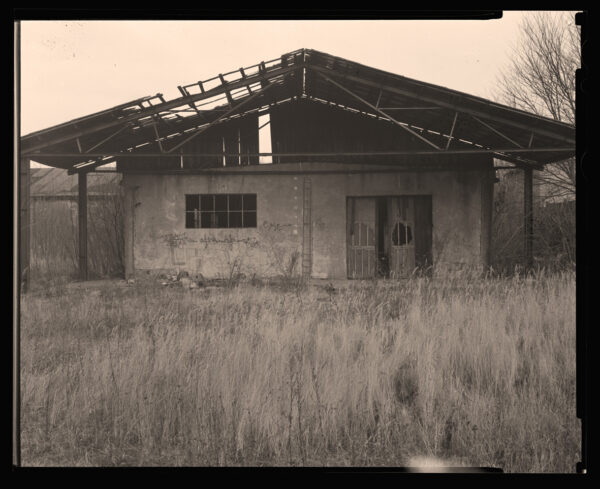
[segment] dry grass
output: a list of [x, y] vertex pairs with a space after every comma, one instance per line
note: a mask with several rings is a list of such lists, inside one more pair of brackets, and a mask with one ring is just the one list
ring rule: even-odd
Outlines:
[[336, 291], [311, 289], [288, 292], [265, 286], [238, 285], [232, 288], [192, 291], [151, 286], [68, 291], [63, 286], [22, 297], [22, 458], [24, 465], [221, 465], [402, 466], [413, 456], [436, 456], [460, 465], [493, 466], [512, 472], [572, 472], [579, 457], [579, 423], [575, 416], [575, 276], [570, 273], [530, 278], [493, 279], [468, 282], [416, 279], [403, 283], [375, 282]]

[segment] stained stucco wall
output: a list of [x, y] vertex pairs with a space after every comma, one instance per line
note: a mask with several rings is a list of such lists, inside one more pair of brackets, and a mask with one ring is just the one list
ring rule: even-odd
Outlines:
[[[380, 173], [315, 173], [310, 171], [342, 170], [342, 165], [287, 164], [283, 165], [262, 165], [240, 169], [239, 173], [201, 175], [197, 174], [125, 174], [122, 180], [129, 196], [126, 220], [126, 254], [128, 275], [137, 270], [183, 270], [209, 277], [226, 277], [230, 274], [240, 272], [247, 276], [274, 276], [289, 270], [296, 256], [295, 274], [301, 274], [303, 251], [303, 202], [306, 178], [310, 178], [310, 193], [312, 244], [311, 276], [315, 278], [346, 279], [346, 198], [364, 196], [431, 195], [433, 218], [433, 261], [437, 272], [482, 266], [486, 256], [485, 229], [488, 224], [482, 201], [486, 197], [485, 186], [490, 180], [490, 173], [486, 166], [482, 171], [381, 172], [382, 168], [372, 167]], [[257, 193], [257, 228], [229, 229], [185, 229], [185, 193]], [[361, 170], [360, 166], [352, 165], [349, 170]]]

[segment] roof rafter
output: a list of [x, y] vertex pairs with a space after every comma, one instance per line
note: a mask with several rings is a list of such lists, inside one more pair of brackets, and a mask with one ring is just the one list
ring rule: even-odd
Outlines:
[[[69, 141], [105, 129], [151, 116], [178, 107], [202, 100], [208, 99], [234, 89], [261, 82], [301, 68], [301, 65], [294, 64], [284, 68], [277, 68], [270, 71], [266, 68], [257, 74], [248, 76], [243, 79], [230, 82], [225, 86], [218, 86], [199, 94], [190, 95], [189, 97], [182, 97], [163, 103], [149, 107], [144, 110], [131, 115], [110, 122], [106, 122], [90, 128], [77, 131], [62, 137], [32, 145], [25, 150], [29, 153], [51, 145]], [[26, 139], [36, 135], [35, 134], [30, 134], [21, 139]]]
[[[77, 168], [89, 168], [106, 163], [108, 157], [150, 155], [152, 143], [163, 151], [170, 142], [174, 151], [215, 125], [262, 109], [256, 105], [276, 105], [300, 97], [334, 106], [396, 125], [427, 144], [437, 154], [450, 154], [454, 151], [484, 152], [519, 165], [542, 165], [571, 156], [574, 152], [575, 132], [572, 126], [468, 94], [390, 73], [316, 51], [301, 49], [266, 62], [219, 75], [201, 82], [178, 87], [183, 97], [167, 101], [160, 94], [139, 99], [21, 137], [21, 156], [33, 159], [47, 155], [48, 161], [38, 161], [54, 166], [66, 168], [78, 159]], [[278, 86], [271, 96], [242, 108], [270, 86]], [[195, 87], [201, 93], [190, 93], [189, 87]], [[400, 121], [389, 115], [401, 113]], [[207, 88], [212, 80], [218, 84], [212, 88]], [[512, 148], [503, 148], [505, 140]], [[66, 161], [61, 161], [58, 155], [65, 155]], [[220, 105], [226, 98], [228, 105]], [[469, 123], [473, 118], [478, 124]], [[361, 153], [346, 153], [350, 156]], [[534, 137], [537, 147], [533, 148]]]
[[519, 148], [522, 148], [523, 146], [507, 136], [500, 131], [488, 124], [483, 121], [477, 117], [473, 115], [471, 115], [472, 118], [482, 125], [501, 137], [510, 142]]
[[185, 144], [225, 118], [229, 115], [259, 96], [263, 95], [267, 91], [273, 87], [277, 84], [271, 83], [266, 86], [260, 90], [255, 92], [250, 96], [245, 98], [238, 104], [234, 106], [227, 112], [221, 115], [216, 119], [210, 122], [209, 124], [198, 129], [194, 132], [187, 138], [177, 144], [173, 147], [167, 150], [167, 153], [171, 153], [171, 152]]
[[398, 121], [380, 109], [371, 104], [353, 92], [342, 85], [336, 82], [318, 70], [317, 73], [321, 76], [326, 80], [363, 103], [381, 115], [385, 117], [403, 129], [424, 142], [438, 150], [441, 150], [441, 148], [435, 144], [409, 128], [407, 124], [402, 123]]
[[477, 116], [504, 123], [528, 131], [532, 131], [541, 135], [557, 139], [565, 143], [571, 144], [575, 145], [575, 139], [544, 129], [538, 128], [499, 116], [489, 114], [479, 110], [466, 107], [453, 102], [449, 102], [442, 99], [424, 95], [414, 90], [410, 90], [381, 84], [356, 75], [345, 73], [338, 73], [328, 69], [317, 66], [309, 66], [310, 70], [319, 72], [325, 74], [330, 74], [335, 77], [339, 78], [346, 79], [372, 87], [398, 94], [415, 98], [425, 102], [430, 103], [459, 112]]

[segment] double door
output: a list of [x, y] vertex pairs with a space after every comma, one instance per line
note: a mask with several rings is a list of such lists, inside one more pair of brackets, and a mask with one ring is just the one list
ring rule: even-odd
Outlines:
[[366, 278], [379, 277], [400, 278], [409, 277], [417, 267], [425, 268], [431, 264], [431, 234], [432, 230], [431, 207], [431, 196], [388, 196], [384, 197], [351, 197], [347, 199], [347, 264], [348, 278]]

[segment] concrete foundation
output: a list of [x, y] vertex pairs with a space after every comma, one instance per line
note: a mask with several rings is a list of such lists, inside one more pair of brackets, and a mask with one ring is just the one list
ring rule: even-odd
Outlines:
[[[480, 170], [452, 168], [442, 171], [395, 171], [371, 165], [309, 164], [262, 165], [213, 171], [209, 174], [154, 174], [124, 173], [122, 183], [127, 189], [128, 202], [125, 219], [125, 253], [128, 278], [139, 270], [166, 271], [182, 270], [201, 274], [206, 278], [227, 278], [240, 273], [248, 277], [255, 276], [299, 275], [306, 269], [312, 278], [343, 279], [347, 277], [346, 254], [346, 197], [432, 195], [432, 254], [435, 274], [443, 274], [450, 271], [483, 268], [489, 262], [489, 249], [493, 169], [490, 160], [482, 162]], [[257, 197], [257, 227], [233, 229], [185, 229], [185, 194], [255, 193]], [[304, 196], [306, 176], [310, 177], [310, 199]], [[357, 173], [368, 169], [375, 170], [371, 173]], [[305, 215], [310, 217], [308, 225], [305, 221]]]

